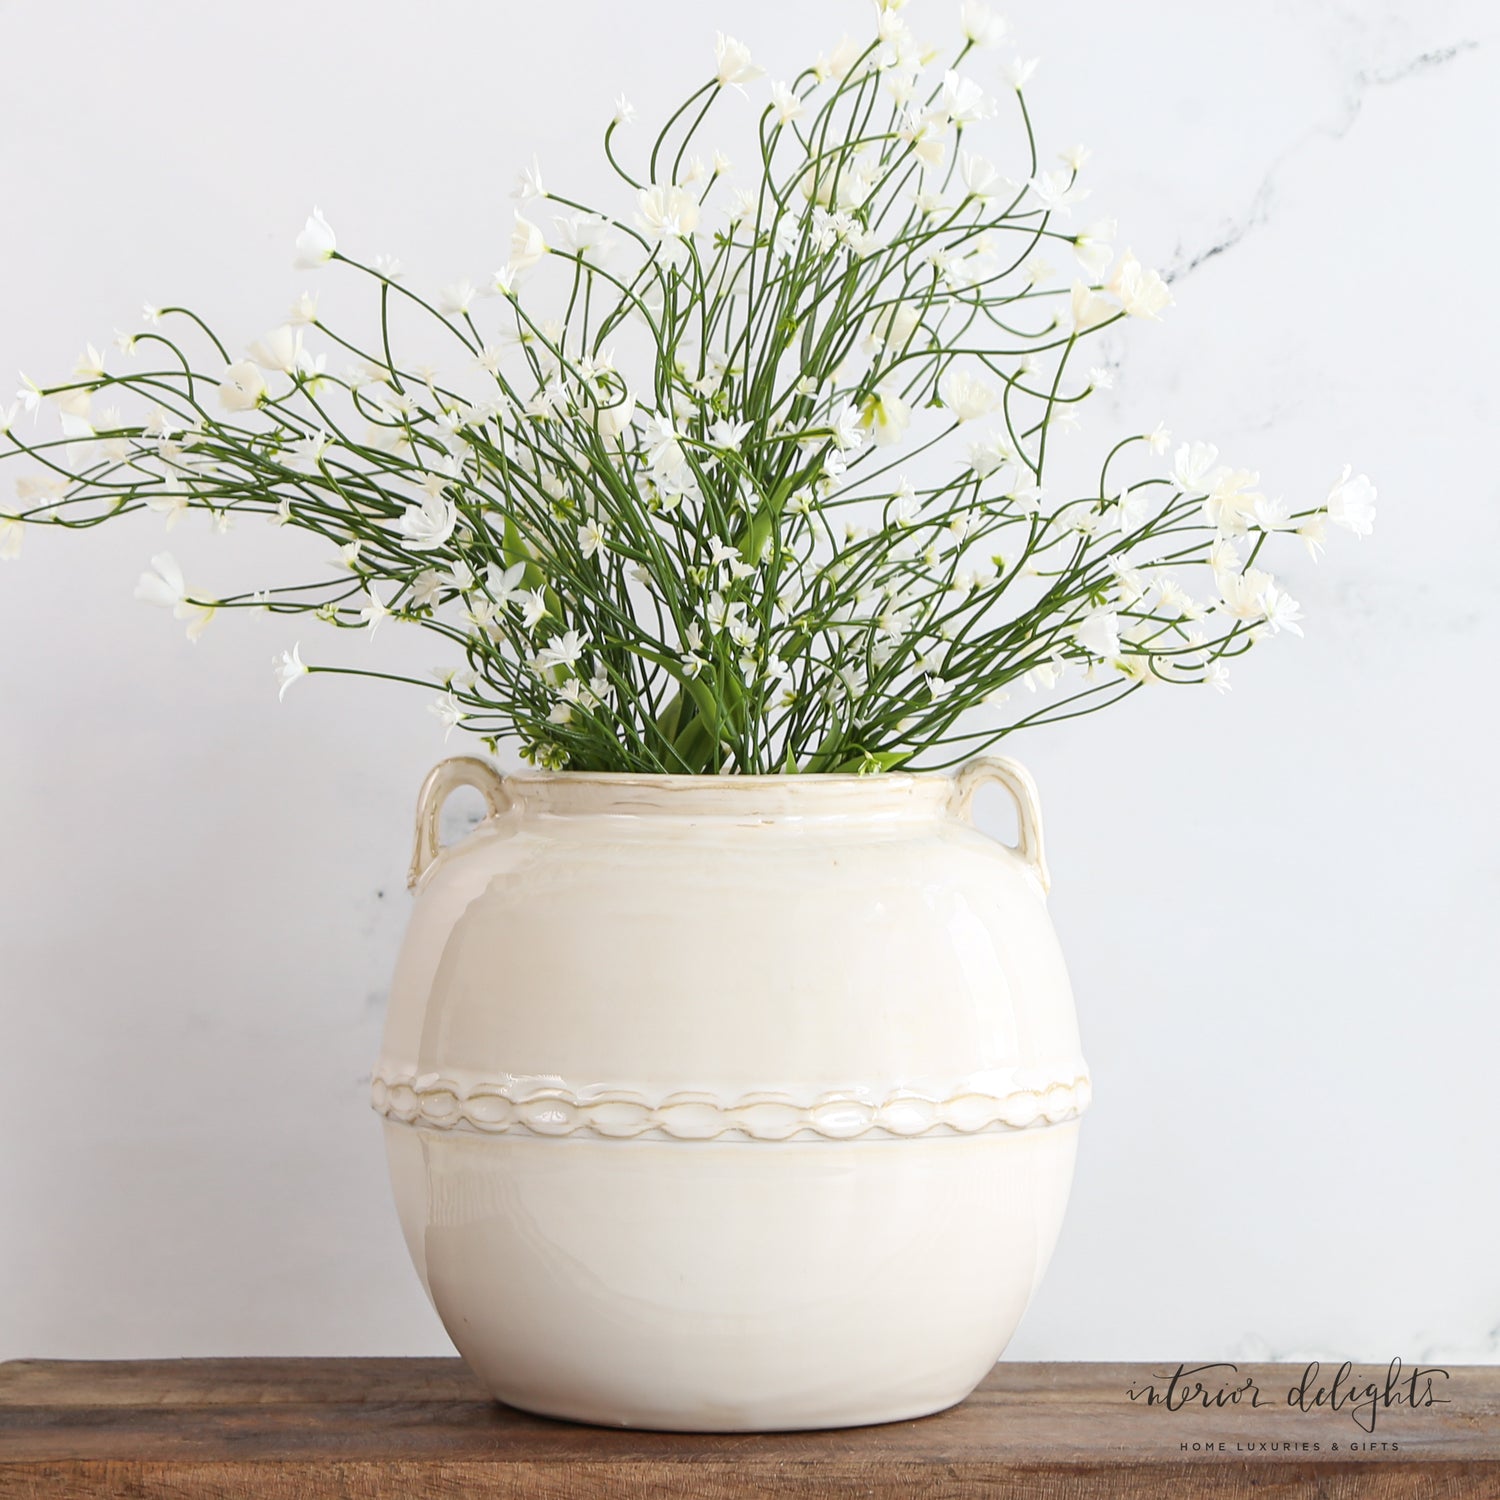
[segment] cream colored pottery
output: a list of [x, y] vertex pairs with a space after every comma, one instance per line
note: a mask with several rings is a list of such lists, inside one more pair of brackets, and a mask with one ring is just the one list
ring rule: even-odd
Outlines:
[[[502, 777], [484, 762], [463, 757], [437, 766], [420, 795], [411, 924], [398, 963], [372, 1097], [385, 1125], [397, 1205], [413, 1261], [456, 1348], [501, 1401], [533, 1412], [606, 1425], [725, 1432], [853, 1425], [917, 1417], [963, 1400], [1004, 1350], [1042, 1275], [1063, 1215], [1088, 1086], [1064, 964], [1045, 907], [1047, 877], [1035, 788], [1021, 766], [989, 758], [949, 775], [698, 777], [569, 774]], [[1018, 849], [985, 838], [967, 819], [973, 794], [989, 780], [1008, 788], [1020, 808]], [[438, 814], [457, 785], [478, 787], [490, 815], [460, 844], [439, 848]]]

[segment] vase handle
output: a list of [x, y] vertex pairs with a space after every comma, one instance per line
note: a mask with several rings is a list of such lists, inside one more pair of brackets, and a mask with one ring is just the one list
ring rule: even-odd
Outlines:
[[974, 759], [961, 768], [954, 778], [947, 809], [955, 816], [968, 818], [976, 793], [991, 781], [1003, 785], [1013, 798], [1017, 806], [1019, 836], [1015, 851], [1037, 877], [1044, 893], [1050, 890], [1050, 876], [1045, 858], [1040, 807], [1036, 785], [1030, 773], [1020, 763], [1001, 757], [987, 756]]
[[478, 790], [486, 801], [487, 817], [499, 816], [512, 804], [501, 775], [487, 762], [476, 757], [462, 756], [444, 760], [429, 773], [420, 790], [416, 810], [414, 850], [408, 876], [408, 888], [414, 888], [442, 851], [439, 822], [442, 808], [449, 795], [459, 787], [467, 786]]

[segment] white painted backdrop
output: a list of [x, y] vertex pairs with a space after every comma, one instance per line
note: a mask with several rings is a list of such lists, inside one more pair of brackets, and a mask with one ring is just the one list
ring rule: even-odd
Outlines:
[[[1043, 786], [1062, 929], [1097, 1083], [1068, 1222], [1050, 1275], [1011, 1352], [1019, 1357], [1140, 1358], [1284, 1354], [1498, 1356], [1499, 1301], [1496, 716], [1486, 679], [1498, 656], [1494, 249], [1500, 238], [1492, 179], [1500, 53], [1490, 0], [1018, 2], [1009, 14], [1022, 50], [1045, 61], [1029, 91], [1044, 150], [1091, 144], [1092, 211], [1114, 210], [1141, 257], [1176, 272], [1177, 305], [1162, 328], [1133, 328], [1112, 411], [1090, 412], [1089, 434], [1167, 423], [1262, 471], [1272, 492], [1319, 497], [1346, 458], [1371, 472], [1382, 490], [1378, 535], [1289, 576], [1309, 618], [1306, 641], [1277, 640], [1237, 670], [1233, 694], [1152, 693], [1109, 715], [1016, 742]], [[445, 747], [420, 698], [322, 678], [276, 702], [268, 662], [294, 635], [285, 621], [222, 616], [194, 650], [171, 619], [130, 599], [137, 573], [162, 541], [155, 518], [77, 537], [32, 532], [0, 586], [0, 1357], [438, 1352], [447, 1344], [407, 1265], [365, 1088], [403, 914], [408, 812], [420, 776]], [[513, 169], [536, 151], [555, 177], [593, 183], [596, 132], [621, 88], [648, 112], [705, 74], [715, 23], [742, 36], [779, 77], [866, 19], [853, 0], [466, 2], [460, 0], [26, 5], [0, 0], [0, 365], [53, 379], [150, 301], [185, 299], [246, 340], [272, 325], [308, 279], [288, 270], [290, 241], [316, 201], [350, 244], [397, 253], [428, 286], [502, 261]], [[171, 538], [191, 577], [241, 579], [278, 539], [246, 530], [227, 542], [189, 524]], [[951, 32], [957, 4], [914, 0], [907, 14], [925, 36]]]

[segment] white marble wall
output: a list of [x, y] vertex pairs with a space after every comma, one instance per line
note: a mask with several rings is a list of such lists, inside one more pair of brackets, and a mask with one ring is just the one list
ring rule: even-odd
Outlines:
[[[1021, 744], [1047, 800], [1055, 896], [1097, 1084], [1070, 1216], [1052, 1271], [1012, 1352], [1023, 1357], [1138, 1358], [1317, 1353], [1490, 1358], [1500, 1355], [1496, 926], [1496, 713], [1486, 685], [1498, 652], [1493, 253], [1500, 236], [1493, 182], [1500, 39], [1489, 0], [1155, 0], [1019, 3], [1009, 12], [1023, 50], [1045, 60], [1029, 93], [1047, 149], [1088, 142], [1095, 207], [1114, 210], [1141, 257], [1173, 269], [1178, 307], [1129, 339], [1111, 418], [1211, 438], [1288, 494], [1320, 493], [1346, 458], [1373, 473], [1382, 491], [1378, 535], [1292, 573], [1310, 624], [1242, 665], [1233, 694], [1164, 693]], [[33, 535], [0, 590], [0, 1357], [441, 1351], [447, 1345], [411, 1274], [387, 1197], [377, 1128], [363, 1103], [390, 963], [403, 920], [407, 814], [420, 775], [444, 747], [421, 702], [355, 684], [309, 685], [277, 707], [267, 665], [289, 633], [275, 620], [219, 621], [196, 649], [130, 592], [158, 538], [154, 523], [71, 537]], [[490, 269], [508, 225], [511, 170], [535, 149], [558, 174], [591, 172], [593, 125], [622, 87], [644, 107], [700, 74], [716, 22], [745, 38], [779, 75], [864, 17], [843, 0], [662, 0], [545, 5], [325, 3], [28, 6], [0, 0], [0, 365], [44, 376], [166, 296], [217, 309], [247, 339], [275, 320], [303, 280], [287, 270], [289, 240], [316, 201], [347, 235], [436, 281]], [[226, 542], [182, 529], [172, 545], [187, 564], [250, 577], [271, 536]], [[951, 24], [957, 6], [914, 0], [907, 14], [928, 34]]]

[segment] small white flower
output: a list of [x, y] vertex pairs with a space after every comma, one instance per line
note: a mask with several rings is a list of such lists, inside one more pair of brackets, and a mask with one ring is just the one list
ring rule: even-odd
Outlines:
[[707, 433], [708, 440], [712, 446], [724, 450], [732, 450], [737, 449], [752, 429], [751, 422], [736, 422], [726, 419], [719, 419], [710, 426]]
[[778, 82], [771, 87], [772, 104], [779, 123], [786, 124], [800, 117], [804, 112], [803, 102], [785, 82]]
[[432, 607], [439, 603], [444, 586], [444, 579], [435, 569], [425, 569], [415, 575], [412, 581], [410, 599], [412, 608]]
[[936, 167], [942, 163], [945, 151], [944, 134], [948, 122], [940, 112], [921, 112], [913, 106], [904, 111], [898, 137], [909, 144], [915, 157], [926, 166]]
[[1025, 261], [1021, 268], [1027, 277], [1029, 286], [1037, 286], [1045, 283], [1051, 279], [1054, 273], [1051, 265], [1039, 256], [1032, 256]]
[[16, 559], [20, 554], [24, 536], [25, 522], [19, 517], [8, 511], [0, 511], [0, 560], [8, 561]]
[[517, 211], [511, 239], [511, 253], [508, 266], [513, 273], [527, 270], [539, 262], [547, 254], [547, 245], [540, 228]]
[[618, 438], [631, 428], [635, 412], [635, 397], [627, 390], [619, 393], [609, 393], [610, 401], [601, 403], [595, 414], [594, 423], [596, 430], [603, 439], [610, 440]]
[[577, 534], [577, 542], [582, 556], [587, 559], [608, 551], [608, 537], [605, 527], [596, 519], [591, 519], [578, 527]]
[[1127, 608], [1140, 600], [1147, 591], [1149, 584], [1143, 573], [1138, 569], [1123, 562], [1117, 557], [1110, 557], [1107, 561], [1107, 565], [1113, 575], [1118, 592], [1117, 602]]
[[820, 56], [814, 65], [814, 73], [821, 83], [831, 79], [843, 81], [865, 50], [859, 42], [845, 35], [831, 54], [827, 56]]
[[273, 658], [273, 668], [279, 685], [278, 700], [283, 700], [288, 689], [298, 678], [307, 674], [309, 669], [300, 659], [300, 641], [289, 651], [282, 651], [278, 657]]
[[1114, 518], [1116, 528], [1121, 536], [1126, 536], [1135, 531], [1151, 516], [1153, 509], [1151, 492], [1146, 486], [1125, 489], [1118, 498]]
[[1166, 283], [1156, 271], [1144, 268], [1131, 252], [1127, 249], [1108, 284], [1108, 289], [1118, 296], [1127, 314], [1136, 317], [1157, 320], [1161, 311], [1172, 304], [1174, 300]]
[[27, 414], [35, 416], [40, 410], [43, 394], [41, 390], [24, 372], [20, 372], [21, 386], [15, 393], [18, 402]]
[[1252, 567], [1242, 572], [1227, 570], [1215, 573], [1223, 609], [1233, 618], [1247, 622], [1259, 622], [1265, 618], [1268, 594], [1275, 589], [1274, 581], [1268, 573]]
[[1297, 528], [1296, 533], [1303, 541], [1313, 561], [1318, 561], [1326, 545], [1327, 525], [1327, 513], [1320, 513], [1309, 518]]
[[331, 439], [325, 431], [319, 430], [299, 440], [281, 460], [286, 467], [300, 473], [313, 474], [319, 469], [323, 454], [331, 443]]
[[715, 50], [717, 83], [721, 86], [734, 86], [743, 89], [743, 85], [762, 76], [764, 70], [752, 63], [750, 51], [744, 44], [720, 32], [716, 36]]
[[1111, 611], [1099, 611], [1087, 617], [1072, 630], [1073, 639], [1088, 653], [1100, 659], [1111, 660], [1121, 655], [1119, 615]]
[[1023, 683], [1028, 691], [1035, 692], [1052, 688], [1063, 675], [1063, 665], [1055, 661], [1046, 661], [1038, 664], [1023, 675]]
[[920, 326], [921, 308], [915, 302], [903, 301], [886, 306], [873, 318], [865, 344], [866, 351], [872, 354], [888, 347], [902, 351]]
[[1075, 255], [1092, 280], [1097, 281], [1103, 278], [1113, 259], [1113, 242], [1117, 228], [1116, 222], [1113, 218], [1097, 221], [1087, 227], [1073, 239]]
[[645, 421], [641, 439], [647, 462], [655, 475], [668, 478], [680, 475], [686, 465], [686, 456], [681, 444], [681, 436], [670, 417], [649, 416]]
[[1028, 186], [1049, 212], [1065, 212], [1088, 196], [1089, 190], [1077, 184], [1074, 174], [1061, 170], [1040, 172], [1029, 180]]
[[252, 360], [263, 369], [274, 372], [293, 374], [308, 367], [309, 360], [304, 348], [301, 328], [285, 324], [252, 344], [248, 352]]
[[65, 437], [86, 439], [93, 436], [94, 430], [91, 423], [92, 394], [88, 389], [73, 388], [51, 392], [49, 397], [56, 405], [60, 413], [62, 430]]
[[1072, 284], [1070, 307], [1074, 330], [1077, 334], [1082, 335], [1101, 325], [1117, 315], [1117, 309], [1111, 301], [1094, 291], [1081, 281], [1076, 281]]
[[445, 740], [450, 736], [453, 729], [465, 721], [469, 716], [461, 706], [451, 688], [448, 693], [429, 704], [429, 712], [445, 726]]
[[950, 69], [944, 76], [939, 105], [952, 123], [961, 127], [987, 118], [995, 113], [996, 104], [974, 80], [965, 78]]
[[[915, 97], [916, 88], [920, 75], [920, 67], [908, 56], [906, 62], [900, 62], [893, 56], [885, 67], [881, 85], [897, 106], [908, 106]], [[900, 45], [904, 50], [908, 46], [911, 34], [907, 29], [901, 39]]]
[[1171, 440], [1171, 433], [1162, 422], [1158, 422], [1151, 432], [1145, 435], [1145, 440], [1151, 452], [1156, 455], [1164, 455], [1169, 448]]
[[852, 401], [845, 401], [830, 417], [833, 444], [840, 453], [857, 450], [863, 444], [864, 436], [860, 426], [860, 414]]
[[296, 241], [294, 266], [299, 269], [318, 269], [334, 256], [336, 250], [336, 238], [334, 232], [320, 211], [316, 206]]
[[1256, 504], [1263, 498], [1250, 488], [1259, 480], [1254, 471], [1219, 469], [1209, 476], [1210, 489], [1203, 505], [1204, 518], [1224, 535], [1236, 536], [1245, 534], [1253, 517]]
[[680, 266], [686, 263], [688, 255], [682, 241], [697, 229], [700, 218], [700, 206], [692, 194], [675, 185], [658, 184], [638, 191], [637, 223], [662, 245], [661, 258], [669, 265]]
[[759, 200], [755, 194], [742, 187], [732, 189], [732, 200], [727, 212], [727, 218], [731, 224], [738, 225], [754, 215], [757, 209]]
[[939, 382], [939, 395], [943, 405], [949, 409], [960, 423], [984, 416], [995, 407], [999, 397], [993, 389], [959, 369], [949, 366]]
[[492, 564], [486, 570], [485, 586], [495, 604], [499, 607], [509, 606], [520, 596], [519, 586], [524, 577], [527, 564], [522, 560], [503, 570]]
[[1260, 530], [1267, 533], [1278, 531], [1295, 530], [1298, 524], [1291, 515], [1289, 505], [1282, 499], [1271, 499], [1263, 495], [1256, 498], [1253, 505], [1254, 524]]
[[141, 574], [135, 592], [135, 598], [161, 607], [171, 608], [175, 618], [189, 620], [187, 632], [189, 640], [196, 642], [215, 613], [215, 606], [191, 600], [180, 566], [169, 552], [151, 557], [153, 571]]
[[1229, 667], [1221, 661], [1216, 660], [1206, 667], [1202, 683], [1207, 686], [1222, 694], [1231, 690], [1230, 673]]
[[438, 301], [439, 310], [448, 316], [462, 316], [467, 314], [477, 293], [476, 289], [469, 280], [464, 279], [441, 289]]
[[524, 203], [547, 196], [543, 181], [538, 159], [534, 156], [531, 165], [519, 172], [517, 186], [511, 193], [512, 198]]
[[409, 504], [397, 523], [398, 529], [414, 550], [431, 550], [442, 546], [449, 540], [456, 526], [458, 515], [455, 503], [444, 494], [440, 492], [427, 494], [420, 503]]
[[1262, 603], [1265, 621], [1274, 635], [1285, 629], [1299, 636], [1304, 633], [1299, 622], [1302, 617], [1300, 606], [1297, 601], [1273, 583], [1266, 589]]
[[523, 590], [518, 592], [513, 602], [519, 610], [524, 628], [532, 631], [548, 613], [548, 608], [544, 593], [539, 590]]
[[481, 633], [491, 628], [496, 618], [496, 604], [490, 599], [472, 599], [463, 613], [463, 617], [474, 633]]
[[554, 218], [559, 245], [565, 253], [580, 256], [592, 255], [601, 260], [613, 247], [613, 240], [610, 234], [608, 221], [600, 216], [588, 213], [580, 213], [571, 216]]
[[1201, 616], [1202, 609], [1176, 580], [1168, 576], [1158, 576], [1154, 581], [1158, 596], [1156, 612], [1170, 616], [1195, 619]]
[[218, 389], [220, 403], [227, 411], [238, 412], [253, 410], [263, 402], [267, 393], [266, 383], [258, 367], [252, 361], [241, 361], [229, 367]]
[[92, 343], [89, 343], [75, 365], [75, 373], [86, 378], [103, 379], [106, 374], [103, 354]]
[[1210, 487], [1218, 456], [1218, 447], [1209, 443], [1196, 441], [1180, 446], [1175, 455], [1171, 477], [1174, 483], [1185, 493], [1197, 493], [1206, 491]]
[[635, 107], [623, 93], [616, 97], [613, 119], [616, 124], [628, 126], [634, 122], [637, 112]]
[[987, 159], [962, 150], [959, 154], [959, 174], [968, 195], [984, 202], [993, 196], [996, 188], [1003, 180], [997, 169]]
[[1026, 483], [1009, 490], [1008, 496], [1019, 508], [1023, 514], [1036, 515], [1040, 513], [1045, 495], [1045, 491], [1043, 487], [1034, 483]]
[[904, 529], [913, 526], [920, 517], [921, 501], [915, 492], [908, 486], [903, 486], [894, 499], [889, 511], [889, 522]]
[[973, 443], [968, 450], [968, 463], [973, 472], [980, 478], [986, 478], [1008, 465], [1019, 464], [1019, 457], [1008, 441], [993, 435]]
[[1336, 524], [1361, 537], [1372, 534], [1376, 513], [1375, 506], [1377, 491], [1367, 475], [1361, 474], [1352, 478], [1352, 465], [1345, 465], [1339, 479], [1330, 490], [1326, 502], [1328, 517]]
[[316, 295], [304, 291], [294, 302], [288, 314], [288, 322], [295, 327], [308, 326], [317, 322], [318, 301]]
[[1217, 581], [1223, 575], [1240, 572], [1242, 565], [1242, 559], [1236, 542], [1231, 538], [1219, 537], [1211, 545], [1208, 552], [1207, 562]]
[[166, 528], [169, 532], [177, 521], [188, 510], [189, 492], [180, 487], [181, 481], [174, 475], [169, 475], [162, 481], [170, 487], [163, 492], [151, 495], [146, 501], [147, 508], [154, 513], [166, 515]]
[[720, 537], [708, 537], [708, 566], [728, 568], [730, 577], [750, 577], [754, 572], [754, 566], [739, 556], [739, 547], [732, 546]]
[[363, 624], [367, 626], [372, 637], [383, 619], [389, 617], [391, 612], [372, 584], [366, 589], [365, 604], [360, 612], [359, 617]]
[[1013, 89], [1022, 91], [1035, 73], [1039, 65], [1040, 59], [1023, 59], [1018, 56], [1002, 67], [1002, 74]]
[[908, 429], [911, 421], [910, 407], [895, 388], [883, 382], [862, 404], [861, 421], [871, 432], [877, 446], [891, 446], [898, 442]]
[[563, 667], [571, 669], [578, 664], [586, 647], [578, 630], [570, 629], [547, 644], [538, 654], [538, 661], [546, 668]]
[[981, 0], [964, 0], [961, 11], [960, 24], [963, 37], [977, 47], [989, 49], [999, 46], [1007, 34], [1008, 26], [1004, 19], [994, 15]]

